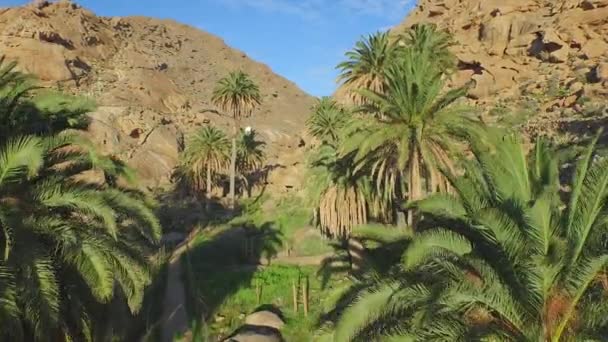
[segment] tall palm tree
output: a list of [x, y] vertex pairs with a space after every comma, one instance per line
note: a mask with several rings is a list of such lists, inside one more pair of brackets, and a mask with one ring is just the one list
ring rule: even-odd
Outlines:
[[237, 168], [241, 174], [245, 174], [261, 168], [265, 158], [264, 148], [266, 144], [263, 140], [259, 139], [259, 134], [254, 129], [242, 129], [240, 132], [237, 148]]
[[207, 200], [207, 210], [209, 210], [212, 197], [211, 193], [212, 189], [212, 176], [225, 169], [226, 162], [229, 158], [230, 143], [225, 133], [216, 127], [210, 126], [205, 126], [191, 135], [187, 142], [185, 150], [182, 157], [182, 163], [185, 170], [192, 179], [192, 182], [198, 190], [202, 187], [200, 185], [206, 178], [206, 184], [205, 188]]
[[236, 168], [243, 185], [249, 197], [251, 194], [251, 189], [255, 182], [263, 181], [265, 177], [264, 173], [260, 172], [265, 158], [264, 148], [266, 144], [263, 140], [259, 139], [259, 134], [253, 129], [248, 128], [246, 129], [241, 129], [237, 146], [237, 164]]
[[[466, 87], [444, 91], [443, 71], [438, 69], [428, 57], [428, 53], [409, 49], [402, 54], [399, 61], [389, 68], [386, 74], [386, 88], [383, 93], [360, 89], [360, 93], [366, 100], [367, 104], [361, 107], [361, 111], [376, 115], [361, 117], [348, 130], [347, 136], [341, 148], [341, 156], [354, 155], [354, 161], [357, 165], [358, 172], [367, 172], [374, 178], [379, 188], [388, 193], [399, 188], [406, 179], [408, 199], [414, 201], [420, 199], [425, 192], [433, 192], [447, 189], [448, 185], [441, 169], [454, 170], [455, 163], [452, 159], [459, 150], [461, 136], [476, 125], [476, 120], [472, 117], [468, 108], [459, 105], [455, 102], [466, 94]], [[411, 211], [408, 220], [413, 227], [413, 215]]]
[[220, 80], [213, 92], [212, 100], [214, 104], [222, 110], [231, 114], [233, 119], [232, 146], [230, 165], [230, 203], [233, 209], [235, 205], [235, 185], [237, 154], [237, 141], [241, 118], [251, 115], [254, 109], [261, 104], [261, 97], [259, 88], [249, 77], [249, 76], [241, 71], [230, 72], [228, 76]]
[[341, 63], [336, 67], [341, 71], [338, 80], [340, 87], [337, 94], [338, 98], [345, 97], [349, 104], [359, 105], [364, 104], [367, 99], [358, 92], [359, 89], [367, 89], [379, 93], [383, 93], [386, 87], [385, 82], [385, 74], [387, 70], [398, 58], [402, 48], [397, 39], [391, 37], [390, 32], [378, 32], [363, 38], [357, 42], [354, 49], [346, 53], [347, 61]]
[[427, 229], [415, 236], [402, 257], [402, 276], [384, 280], [372, 289], [363, 293], [343, 315], [334, 333], [339, 341], [349, 341], [363, 335], [401, 335], [399, 340], [431, 340], [546, 341], [551, 342], [580, 340], [602, 341], [608, 332], [608, 303], [604, 300], [607, 290], [602, 286], [608, 264], [605, 217], [608, 213], [606, 206], [608, 191], [608, 159], [594, 157], [594, 144], [579, 158], [567, 197], [562, 193], [559, 178], [560, 164], [546, 144], [539, 141], [527, 159], [523, 145], [515, 136], [492, 133], [475, 142], [473, 149], [475, 159], [469, 163], [464, 176], [449, 175], [455, 190], [453, 194], [435, 194], [414, 204], [425, 216], [429, 225]]
[[44, 138], [31, 136], [12, 138], [0, 145], [0, 316], [2, 320], [0, 339], [41, 341], [52, 340], [91, 340], [98, 327], [94, 318], [99, 306], [116, 298], [124, 298], [132, 312], [137, 312], [142, 302], [144, 288], [150, 281], [149, 254], [160, 238], [161, 228], [148, 202], [136, 192], [106, 185], [92, 184], [77, 178], [82, 168], [71, 168], [72, 163], [81, 163], [86, 156], [85, 146], [74, 147], [75, 140], [68, 135]]

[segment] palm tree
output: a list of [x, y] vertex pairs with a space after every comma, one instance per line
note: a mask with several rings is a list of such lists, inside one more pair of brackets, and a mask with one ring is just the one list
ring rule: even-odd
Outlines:
[[222, 110], [231, 114], [233, 119], [232, 147], [230, 165], [230, 203], [232, 208], [234, 208], [235, 202], [235, 185], [237, 154], [237, 141], [240, 124], [242, 118], [250, 115], [256, 107], [260, 105], [261, 101], [261, 97], [259, 88], [249, 77], [249, 76], [241, 71], [232, 72], [226, 77], [220, 80], [213, 92], [212, 100], [214, 104]]
[[73, 146], [79, 140], [66, 135], [45, 138], [30, 136], [9, 139], [0, 146], [0, 317], [2, 324], [0, 340], [90, 340], [99, 328], [94, 318], [100, 306], [116, 298], [124, 298], [132, 312], [137, 312], [142, 302], [144, 288], [150, 281], [150, 263], [148, 256], [160, 238], [161, 228], [148, 201], [137, 192], [107, 185], [90, 184], [79, 177], [81, 167], [72, 168], [72, 164], [81, 164], [88, 154], [85, 146]]
[[[362, 117], [347, 129], [347, 136], [341, 148], [341, 156], [354, 155], [357, 172], [368, 172], [382, 191], [388, 194], [401, 187], [403, 180], [407, 180], [407, 188], [408, 199], [412, 201], [420, 199], [425, 192], [443, 191], [449, 188], [441, 169], [453, 171], [456, 163], [452, 159], [459, 150], [461, 136], [476, 125], [476, 121], [470, 114], [469, 109], [454, 103], [466, 94], [467, 88], [458, 88], [446, 92], [443, 88], [444, 83], [442, 70], [438, 70], [426, 53], [422, 53], [410, 49], [403, 54], [398, 63], [390, 67], [386, 73], [386, 88], [383, 93], [365, 90], [359, 91], [368, 103], [359, 110], [376, 115]], [[413, 215], [410, 211], [408, 222], [413, 227]]]
[[[537, 143], [529, 161], [526, 160], [523, 144], [514, 136], [507, 136], [491, 145], [474, 146], [479, 172], [453, 183], [459, 196], [433, 197], [417, 205], [425, 215], [433, 216], [438, 222], [450, 221], [461, 227], [441, 231], [444, 237], [434, 236], [435, 231], [419, 239], [409, 253], [410, 265], [422, 264], [439, 250], [428, 246], [441, 246], [443, 256], [455, 257], [445, 264], [463, 262], [460, 268], [468, 268], [476, 277], [456, 277], [445, 291], [454, 293], [446, 298], [446, 303], [457, 310], [466, 306], [489, 318], [495, 330], [507, 340], [552, 341], [569, 341], [575, 339], [601, 340], [608, 328], [608, 305], [599, 300], [598, 281], [603, 276], [608, 265], [605, 242], [606, 232], [603, 222], [606, 212], [605, 204], [608, 187], [608, 160], [603, 158], [594, 163], [594, 142], [579, 160], [571, 183], [567, 201], [561, 201], [558, 161], [552, 157], [554, 153], [541, 142]], [[440, 209], [446, 205], [454, 205], [450, 210]], [[457, 290], [463, 297], [452, 296]], [[484, 141], [492, 141], [486, 136]]]
[[343, 239], [348, 238], [353, 227], [367, 223], [370, 213], [368, 202], [373, 201], [368, 196], [371, 188], [368, 178], [363, 175], [354, 175], [351, 159], [338, 157], [338, 149], [342, 142], [342, 130], [354, 119], [352, 114], [329, 96], [319, 99], [312, 109], [312, 113], [307, 122], [308, 131], [311, 135], [320, 140], [321, 145], [310, 155], [307, 192], [308, 198], [315, 209], [314, 214], [314, 220], [324, 234], [336, 238]]
[[323, 233], [332, 237], [342, 239], [348, 238], [353, 227], [367, 223], [368, 217], [367, 199], [365, 190], [366, 180], [363, 176], [358, 178], [353, 176], [349, 161], [338, 158], [336, 148], [328, 144], [324, 144], [312, 155], [309, 164], [309, 171], [307, 185], [308, 196], [315, 209], [315, 221]]
[[419, 24], [414, 26], [401, 37], [401, 41], [407, 46], [418, 52], [433, 52], [429, 56], [438, 69], [448, 73], [454, 69], [456, 65], [457, 57], [448, 49], [454, 44], [452, 36], [446, 32], [438, 30], [435, 24]]
[[267, 144], [263, 141], [258, 139], [259, 135], [255, 130], [247, 128], [249, 129], [241, 130], [237, 146], [237, 165], [236, 167], [240, 177], [246, 188], [248, 195], [251, 193], [251, 186], [250, 182], [255, 173], [260, 170], [265, 159], [264, 146]]
[[338, 98], [346, 97], [348, 103], [359, 105], [364, 104], [367, 99], [358, 92], [359, 89], [367, 89], [379, 93], [383, 93], [386, 87], [385, 82], [385, 74], [387, 70], [398, 58], [401, 52], [402, 48], [397, 39], [392, 38], [389, 31], [385, 32], [378, 32], [368, 36], [357, 42], [354, 49], [346, 53], [347, 61], [340, 63], [337, 68], [341, 71], [338, 81], [340, 85], [338, 93]]
[[352, 118], [352, 115], [346, 109], [341, 106], [331, 97], [322, 97], [318, 101], [312, 109], [312, 114], [308, 120], [307, 125], [309, 132], [323, 143], [334, 145], [338, 142], [341, 131]]
[[516, 136], [491, 133], [473, 145], [474, 160], [467, 164], [465, 176], [450, 175], [455, 194], [435, 194], [414, 204], [424, 215], [429, 228], [414, 237], [402, 258], [402, 276], [384, 280], [361, 296], [344, 314], [335, 331], [339, 341], [353, 340], [362, 334], [400, 335], [399, 340], [431, 340], [545, 341], [552, 342], [581, 340], [602, 341], [608, 332], [608, 305], [604, 299], [607, 290], [602, 286], [608, 264], [605, 221], [608, 190], [608, 159], [594, 157], [594, 144], [580, 157], [567, 196], [561, 193], [558, 161], [545, 143], [539, 141], [527, 159], [523, 145]]
[[335, 238], [347, 238], [354, 227], [367, 223], [369, 218], [373, 217], [383, 221], [390, 220], [384, 215], [388, 202], [375, 194], [374, 187], [369, 177], [364, 174], [355, 174], [353, 165], [352, 158], [340, 158], [338, 151], [342, 143], [343, 130], [356, 120], [350, 112], [330, 98], [321, 98], [313, 108], [313, 112], [307, 123], [310, 134], [320, 140], [321, 144], [312, 154], [309, 161], [309, 177], [307, 189], [309, 199], [315, 208], [315, 221], [324, 233]]
[[185, 150], [182, 157], [182, 166], [190, 177], [196, 189], [200, 189], [204, 176], [206, 180], [205, 188], [207, 199], [207, 210], [209, 210], [212, 197], [212, 176], [225, 169], [226, 162], [229, 158], [228, 153], [230, 147], [230, 143], [224, 132], [217, 128], [212, 126], [205, 126], [197, 131], [188, 139]]
[[49, 90], [38, 90], [33, 77], [16, 70], [17, 62], [6, 63], [5, 58], [0, 56], [0, 143], [11, 136], [32, 134], [45, 135], [56, 133], [68, 128], [82, 129], [88, 125], [88, 119], [85, 114], [92, 111], [95, 107], [93, 101], [82, 97], [72, 96]]

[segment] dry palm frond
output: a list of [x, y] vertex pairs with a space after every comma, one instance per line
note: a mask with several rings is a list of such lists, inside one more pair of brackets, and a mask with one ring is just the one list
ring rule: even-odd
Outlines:
[[367, 211], [365, 198], [362, 192], [353, 186], [345, 186], [333, 185], [327, 189], [322, 196], [318, 210], [318, 218], [321, 228], [329, 235], [335, 237], [347, 237], [355, 226], [367, 223]]

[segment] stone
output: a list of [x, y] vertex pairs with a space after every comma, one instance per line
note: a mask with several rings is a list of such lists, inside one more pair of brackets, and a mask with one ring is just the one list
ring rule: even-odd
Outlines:
[[608, 44], [603, 39], [599, 38], [589, 40], [582, 48], [581, 51], [588, 59], [594, 59], [599, 57], [608, 53]]
[[583, 91], [584, 89], [584, 84], [581, 82], [577, 82], [579, 81], [572, 83], [569, 88], [569, 92], [572, 94], [578, 93]]
[[608, 63], [599, 63], [594, 69], [594, 78], [595, 78], [597, 82], [603, 83], [608, 82]]
[[276, 329], [270, 327], [247, 325], [241, 327], [229, 337], [222, 341], [227, 342], [284, 342], [280, 332]]
[[480, 41], [487, 45], [487, 50], [490, 55], [495, 55], [502, 56], [509, 43], [509, 35], [511, 27], [511, 18], [506, 16], [497, 16], [482, 24], [480, 32]]
[[178, 133], [169, 126], [159, 126], [152, 129], [153, 131], [144, 133], [142, 138], [141, 147], [134, 153], [129, 161], [129, 165], [135, 169], [142, 183], [148, 186], [156, 187], [169, 183], [169, 178], [172, 172], [177, 165], [179, 157], [179, 148]]
[[579, 96], [575, 94], [567, 97], [563, 100], [563, 102], [562, 106], [565, 107], [572, 107], [577, 101], [579, 97]]
[[543, 51], [548, 52], [550, 57], [549, 60], [551, 62], [558, 63], [562, 63], [568, 60], [569, 52], [568, 44], [564, 42], [554, 30], [548, 30], [542, 33]]
[[285, 324], [282, 318], [276, 313], [269, 311], [259, 311], [254, 313], [253, 313], [246, 317], [245, 323], [249, 325], [261, 326], [265, 326], [274, 328], [280, 330]]

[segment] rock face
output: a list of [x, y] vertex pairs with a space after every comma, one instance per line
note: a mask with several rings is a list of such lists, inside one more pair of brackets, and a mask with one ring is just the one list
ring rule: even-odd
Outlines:
[[605, 98], [608, 85], [606, 67], [608, 60], [608, 0], [420, 0], [416, 9], [393, 31], [399, 33], [416, 24], [430, 22], [451, 33], [455, 39], [453, 50], [459, 60], [458, 69], [449, 82], [451, 86], [459, 86], [473, 80], [475, 85], [469, 95], [471, 101], [488, 108], [504, 102], [513, 111], [518, 106], [528, 106], [541, 113], [541, 119], [545, 120], [547, 116], [563, 116], [564, 112], [581, 110], [578, 106], [582, 97], [591, 100]]
[[245, 124], [253, 127], [266, 138], [271, 159], [296, 150], [313, 99], [287, 80], [276, 75], [266, 66], [251, 60], [243, 53], [229, 47], [219, 38], [194, 28], [171, 21], [139, 17], [101, 18], [69, 1], [54, 2], [40, 1], [21, 7], [0, 9], [0, 55], [5, 55], [10, 60], [17, 60], [21, 69], [36, 74], [45, 86], [59, 87], [65, 91], [90, 96], [97, 101], [99, 108], [92, 116], [90, 135], [106, 153], [110, 153], [129, 161], [138, 171], [145, 185], [152, 187], [166, 185], [175, 163], [185, 135], [200, 126], [211, 123], [226, 127], [228, 119], [214, 112], [210, 99], [215, 82], [231, 71], [240, 69], [246, 72], [259, 84], [263, 97], [263, 104]]

